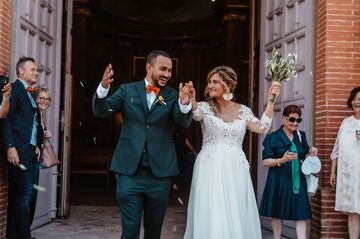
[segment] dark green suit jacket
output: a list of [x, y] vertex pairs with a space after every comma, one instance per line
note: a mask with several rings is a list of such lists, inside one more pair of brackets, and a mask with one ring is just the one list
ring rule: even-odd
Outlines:
[[[146, 94], [145, 81], [143, 80], [138, 82], [121, 85], [112, 96], [99, 99], [96, 92], [93, 97], [92, 108], [95, 116], [102, 117], [110, 115], [114, 112], [122, 112], [123, 122], [120, 137], [115, 150], [109, 170], [122, 174], [131, 175], [135, 173], [140, 162], [143, 151], [147, 150], [149, 166], [156, 177], [166, 177], [178, 174], [178, 166], [176, 156], [176, 152], [173, 140], [173, 123], [183, 127], [188, 127], [191, 122], [191, 113], [185, 114], [181, 113], [178, 102], [178, 93], [175, 89], [165, 86], [159, 93], [150, 110], [148, 108]], [[155, 102], [161, 95], [166, 105]]]

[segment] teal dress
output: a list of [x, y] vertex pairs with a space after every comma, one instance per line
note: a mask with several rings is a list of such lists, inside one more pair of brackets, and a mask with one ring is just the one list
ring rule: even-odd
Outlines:
[[[301, 136], [301, 140], [296, 132], [294, 132], [293, 142], [296, 146], [300, 162], [300, 186], [299, 193], [297, 194], [293, 192], [292, 181], [292, 162], [285, 163], [278, 167], [277, 166], [269, 168], [266, 184], [263, 193], [259, 210], [261, 216], [269, 217], [284, 220], [305, 220], [311, 218], [311, 211], [309, 199], [307, 191], [307, 186], [305, 176], [301, 171], [301, 165], [309, 151], [309, 147], [306, 139], [305, 132], [300, 131]], [[286, 151], [290, 149], [292, 143], [283, 130], [282, 126], [281, 128], [265, 137], [263, 144], [263, 159], [276, 158], [281, 158]]]

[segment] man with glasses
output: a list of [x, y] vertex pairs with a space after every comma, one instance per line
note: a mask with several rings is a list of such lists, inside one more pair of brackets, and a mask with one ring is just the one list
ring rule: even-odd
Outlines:
[[18, 78], [12, 85], [12, 94], [10, 100], [10, 108], [8, 118], [1, 121], [1, 148], [6, 152], [8, 163], [8, 182], [9, 180], [8, 205], [7, 239], [28, 239], [32, 238], [29, 230], [33, 220], [35, 210], [37, 194], [36, 188], [39, 178], [39, 161], [40, 152], [39, 148], [43, 141], [43, 130], [40, 123], [40, 115], [38, 106], [31, 94], [33, 85], [37, 82], [37, 66], [34, 59], [29, 57], [21, 57], [16, 65], [16, 70]]

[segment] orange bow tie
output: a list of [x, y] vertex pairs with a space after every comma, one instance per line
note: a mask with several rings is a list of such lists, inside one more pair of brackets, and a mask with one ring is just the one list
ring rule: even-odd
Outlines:
[[149, 84], [150, 85], [147, 85], [146, 89], [147, 93], [149, 93], [154, 92], [156, 96], [159, 92], [160, 90], [160, 88], [158, 87], [156, 87]]
[[30, 93], [32, 93], [36, 90], [32, 87], [30, 86], [28, 87], [27, 87], [26, 91]]

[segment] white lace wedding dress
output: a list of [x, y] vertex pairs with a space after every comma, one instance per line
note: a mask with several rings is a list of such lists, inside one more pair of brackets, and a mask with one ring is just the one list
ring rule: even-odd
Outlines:
[[258, 133], [265, 133], [269, 128], [272, 120], [263, 115], [261, 119], [256, 118], [248, 107], [241, 105], [238, 118], [228, 123], [213, 114], [207, 102], [199, 102], [197, 110], [193, 112], [193, 118], [201, 123], [203, 142], [202, 148], [195, 162], [193, 177], [188, 208], [186, 231], [183, 239], [256, 239], [261, 238], [261, 230], [257, 206], [249, 171], [249, 165], [245, 155], [242, 149], [242, 144], [247, 128]]

